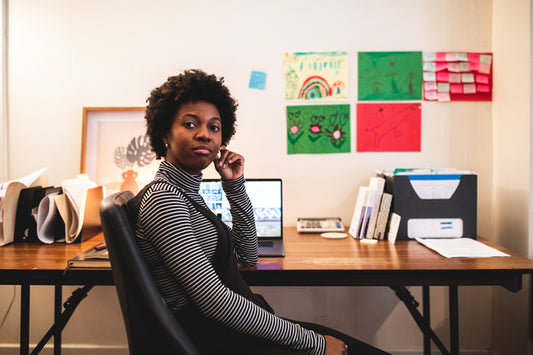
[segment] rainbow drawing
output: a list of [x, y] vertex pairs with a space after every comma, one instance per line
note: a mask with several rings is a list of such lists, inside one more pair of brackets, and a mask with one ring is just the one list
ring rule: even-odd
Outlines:
[[324, 100], [346, 100], [348, 97], [348, 53], [340, 51], [338, 52], [300, 52], [284, 53], [284, 62], [283, 67], [285, 94], [285, 100]]
[[322, 77], [318, 76], [311, 76], [305, 80], [299, 92], [298, 97], [300, 99], [312, 99], [323, 98], [331, 95], [331, 89], [328, 84], [326, 80]]

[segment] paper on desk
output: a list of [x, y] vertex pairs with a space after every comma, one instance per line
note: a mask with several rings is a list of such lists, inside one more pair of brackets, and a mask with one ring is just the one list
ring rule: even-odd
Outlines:
[[437, 239], [425, 238], [415, 238], [418, 242], [448, 258], [455, 257], [492, 257], [509, 256], [509, 255], [486, 245], [476, 240], [469, 238], [447, 238], [443, 239], [441, 238]]
[[36, 222], [36, 228], [38, 239], [45, 244], [51, 244], [55, 242], [57, 237], [60, 233], [56, 229], [57, 219], [60, 218], [58, 209], [56, 205], [56, 199], [58, 195], [58, 191], [54, 193], [51, 193], [43, 197], [38, 206], [36, 215], [34, 215]]
[[17, 207], [20, 194], [20, 191], [24, 188], [36, 186], [46, 186], [48, 183], [48, 177], [44, 173], [47, 168], [43, 168], [18, 179], [6, 182], [0, 184], [0, 246], [3, 246], [13, 242], [14, 237]]
[[90, 227], [94, 231], [99, 229], [100, 223], [98, 209], [99, 204], [103, 197], [103, 193], [102, 186], [98, 186], [85, 174], [79, 174], [76, 178], [61, 181], [64, 194], [57, 195], [55, 201], [58, 210], [65, 224], [65, 239], [66, 243], [73, 243], [80, 237], [82, 230]]

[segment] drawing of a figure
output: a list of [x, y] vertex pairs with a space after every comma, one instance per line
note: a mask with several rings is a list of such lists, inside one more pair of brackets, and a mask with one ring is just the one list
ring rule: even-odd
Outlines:
[[358, 104], [357, 111], [357, 151], [420, 151], [420, 103], [414, 103], [412, 104]]

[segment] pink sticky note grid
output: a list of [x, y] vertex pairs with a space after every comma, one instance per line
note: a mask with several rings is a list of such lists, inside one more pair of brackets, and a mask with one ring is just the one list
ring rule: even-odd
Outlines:
[[[451, 101], [492, 101], [492, 73], [493, 53], [459, 52], [435, 52], [435, 54], [427, 58], [434, 58], [435, 68], [435, 72], [424, 71], [424, 100], [429, 101], [438, 101], [442, 102]], [[444, 94], [438, 95], [436, 87], [443, 83], [449, 84], [449, 93]], [[433, 65], [426, 65], [427, 69]]]

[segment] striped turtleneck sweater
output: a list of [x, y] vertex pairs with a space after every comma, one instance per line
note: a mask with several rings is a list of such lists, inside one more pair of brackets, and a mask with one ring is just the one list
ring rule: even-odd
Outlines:
[[[203, 175], [192, 175], [164, 160], [160, 166], [153, 183], [146, 191], [141, 200], [136, 235], [140, 249], [152, 273], [163, 298], [172, 311], [177, 311], [191, 303], [206, 317], [215, 320], [226, 327], [240, 333], [261, 338], [298, 351], [304, 351], [310, 354], [324, 354], [326, 345], [324, 337], [299, 325], [275, 316], [224, 286], [212, 266], [212, 262], [217, 244], [217, 228], [182, 195], [184, 194], [207, 208], [203, 199], [198, 193]], [[243, 177], [232, 181], [221, 181], [230, 206], [232, 217], [231, 235], [236, 259], [241, 265], [254, 265], [257, 261], [257, 239], [252, 206], [245, 190], [245, 179]]]

